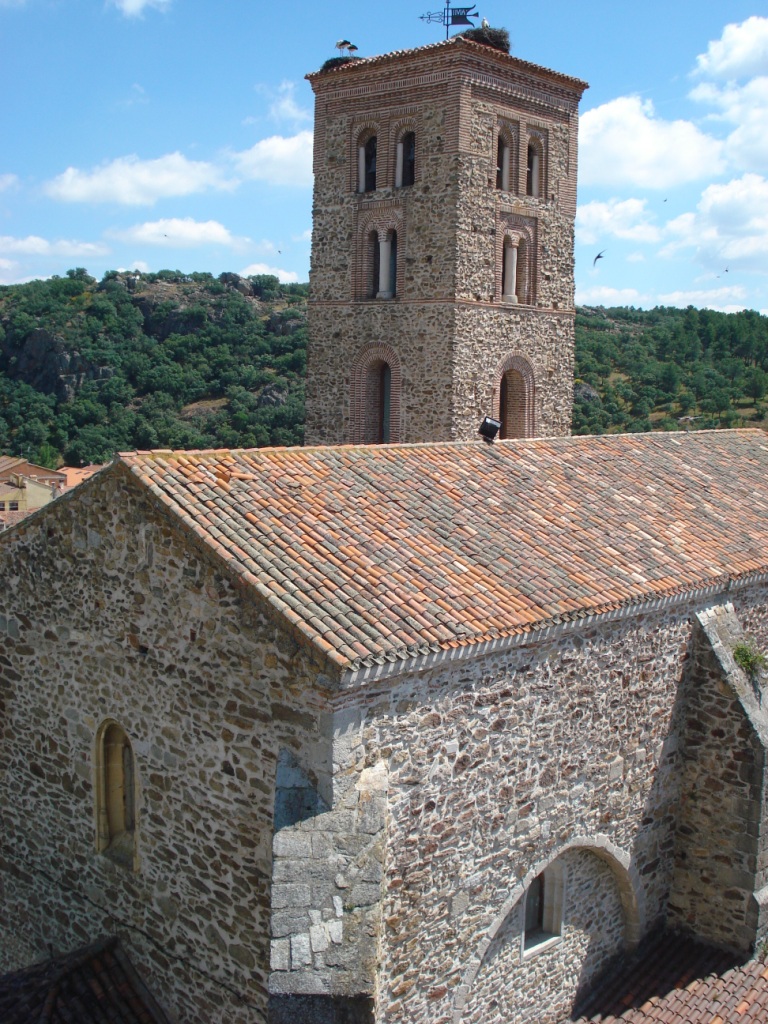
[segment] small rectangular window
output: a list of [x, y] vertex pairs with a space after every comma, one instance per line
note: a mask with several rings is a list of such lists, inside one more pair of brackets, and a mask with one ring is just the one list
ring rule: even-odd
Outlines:
[[9, 503], [9, 511], [19, 511], [19, 502], [16, 500], [10, 500]]

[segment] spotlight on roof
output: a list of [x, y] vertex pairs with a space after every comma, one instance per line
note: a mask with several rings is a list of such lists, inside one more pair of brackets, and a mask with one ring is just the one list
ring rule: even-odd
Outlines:
[[488, 416], [485, 416], [479, 428], [479, 433], [487, 443], [492, 444], [501, 427], [501, 422]]

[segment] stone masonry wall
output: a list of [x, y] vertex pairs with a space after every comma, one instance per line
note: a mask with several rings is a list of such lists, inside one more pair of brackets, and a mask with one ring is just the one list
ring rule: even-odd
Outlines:
[[[310, 769], [316, 786], [329, 790], [330, 754], [312, 700], [314, 672], [292, 638], [269, 621], [211, 557], [199, 551], [120, 469], [110, 469], [2, 537], [3, 586], [0, 593], [0, 883], [3, 911], [0, 921], [0, 970], [12, 969], [48, 955], [48, 945], [63, 953], [106, 934], [118, 934], [153, 992], [181, 1024], [229, 1024], [265, 1021], [268, 982], [273, 803], [276, 765], [281, 748]], [[95, 850], [94, 741], [101, 722], [116, 719], [131, 739], [138, 785], [139, 868], [135, 873]]]
[[766, 910], [756, 902], [756, 895], [765, 885], [766, 851], [768, 824], [764, 803], [768, 718], [759, 686], [753, 686], [733, 660], [732, 648], [742, 637], [742, 628], [731, 605], [700, 613], [693, 661], [685, 689], [686, 712], [682, 748], [682, 799], [679, 814], [674, 878], [670, 904], [670, 923], [715, 944], [747, 951], [767, 933]]
[[273, 1019], [290, 1019], [291, 996], [311, 994], [326, 997], [373, 997], [376, 987], [381, 925], [382, 888], [386, 835], [387, 779], [384, 765], [362, 770], [357, 777], [347, 777], [344, 795], [337, 794], [333, 809], [275, 832], [272, 899], [272, 942], [270, 990], [272, 994]]
[[[600, 965], [621, 948], [620, 934], [631, 943], [665, 916], [674, 868], [675, 827], [682, 774], [679, 746], [684, 717], [679, 686], [689, 658], [695, 604], [561, 633], [535, 645], [366, 685], [364, 690], [336, 698], [337, 702], [356, 701], [365, 720], [360, 730], [367, 764], [388, 763], [390, 792], [382, 964], [377, 1021], [434, 1024], [496, 1021], [545, 1024], [561, 1019]], [[519, 944], [521, 900], [529, 882], [552, 860], [579, 855], [581, 868], [565, 902], [563, 940], [535, 957], [522, 957]], [[742, 600], [766, 611], [765, 595], [743, 593]], [[617, 890], [621, 901], [623, 929], [616, 926]], [[578, 891], [589, 893], [588, 906], [572, 897]], [[492, 993], [493, 1009], [476, 993]], [[540, 1001], [542, 984], [549, 994], [544, 1009]], [[504, 934], [504, 951], [492, 943]]]

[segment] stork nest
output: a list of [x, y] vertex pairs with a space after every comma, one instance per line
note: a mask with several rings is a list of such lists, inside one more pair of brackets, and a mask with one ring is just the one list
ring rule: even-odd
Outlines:
[[463, 37], [475, 42], [492, 47], [505, 53], [510, 53], [510, 41], [509, 32], [503, 28], [472, 28], [458, 34]]
[[358, 60], [363, 59], [356, 56], [350, 55], [330, 58], [324, 62], [320, 69], [320, 72], [325, 72]]

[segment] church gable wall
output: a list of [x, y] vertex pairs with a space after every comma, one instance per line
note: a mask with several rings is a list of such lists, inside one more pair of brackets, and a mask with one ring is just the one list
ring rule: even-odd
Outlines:
[[[54, 951], [70, 951], [104, 934], [118, 933], [154, 993], [184, 1021], [236, 1022], [266, 1013], [274, 784], [281, 749], [307, 768], [312, 784], [328, 795], [327, 751], [318, 725], [323, 716], [307, 703], [309, 669], [302, 649], [267, 618], [213, 556], [202, 551], [121, 472], [112, 470], [2, 539], [2, 557], [0, 781], [4, 795], [0, 871], [3, 900], [0, 957], [3, 969], [17, 968]], [[95, 736], [107, 719], [117, 721], [130, 739], [135, 767], [137, 871], [96, 850], [94, 799]]]

